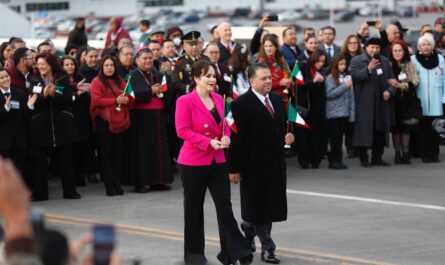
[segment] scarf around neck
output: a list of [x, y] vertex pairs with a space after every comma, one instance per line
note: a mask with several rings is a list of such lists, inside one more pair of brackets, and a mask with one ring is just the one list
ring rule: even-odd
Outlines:
[[423, 67], [429, 70], [436, 68], [439, 64], [439, 60], [438, 55], [434, 50], [430, 57], [429, 56], [423, 55], [418, 52], [415, 54], [416, 58], [422, 66]]

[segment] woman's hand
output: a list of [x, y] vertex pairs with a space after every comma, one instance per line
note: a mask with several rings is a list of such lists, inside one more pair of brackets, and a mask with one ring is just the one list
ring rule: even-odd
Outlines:
[[55, 90], [55, 86], [53, 85], [49, 85], [45, 87], [44, 90], [44, 97], [47, 98], [49, 96], [54, 96]]
[[28, 100], [27, 104], [29, 107], [33, 107], [35, 104], [37, 98], [37, 94], [32, 94], [32, 97], [31, 94], [28, 98]]
[[223, 136], [221, 139], [222, 144], [226, 147], [224, 148], [228, 148], [231, 142], [229, 137], [227, 136]]
[[294, 135], [291, 133], [287, 133], [285, 136], [285, 143], [286, 145], [290, 145], [294, 143]]
[[287, 78], [284, 78], [280, 80], [280, 86], [285, 87], [286, 87], [286, 88], [291, 86], [292, 82], [293, 81]]
[[128, 97], [125, 95], [121, 95], [123, 94], [119, 95], [120, 96], [116, 97], [116, 103], [119, 104], [123, 104], [125, 105], [129, 103]]
[[314, 83], [320, 83], [324, 82], [324, 77], [321, 75], [316, 75], [313, 80]]
[[225, 148], [225, 146], [222, 141], [216, 140], [217, 139], [212, 139], [210, 142], [211, 147], [216, 150], [220, 150]]

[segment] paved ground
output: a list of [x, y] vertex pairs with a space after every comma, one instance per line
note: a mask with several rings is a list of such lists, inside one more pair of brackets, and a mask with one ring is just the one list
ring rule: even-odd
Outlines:
[[[288, 192], [289, 212], [288, 221], [274, 224], [273, 235], [278, 247], [278, 254], [284, 264], [302, 264], [306, 265], [321, 264], [347, 264], [366, 265], [370, 264], [437, 265], [445, 264], [445, 163], [445, 156], [441, 155], [442, 163], [436, 164], [424, 164], [415, 159], [413, 166], [394, 166], [386, 168], [361, 169], [356, 160], [345, 160], [351, 169], [342, 171], [333, 171], [328, 169], [325, 160], [321, 169], [300, 170], [295, 159], [288, 160]], [[58, 181], [51, 181], [51, 201], [33, 204], [48, 213], [47, 221], [49, 226], [60, 228], [74, 238], [89, 231], [92, 222], [112, 221], [119, 226], [118, 246], [126, 264], [131, 264], [134, 259], [141, 259], [144, 264], [182, 264], [182, 231], [183, 227], [182, 190], [178, 175], [172, 190], [167, 192], [154, 192], [143, 195], [128, 192], [122, 197], [109, 198], [105, 196], [103, 185], [97, 184], [79, 189], [83, 196], [81, 201], [66, 201], [60, 199]], [[209, 195], [205, 203], [206, 231], [207, 239], [206, 254], [210, 264], [218, 264], [215, 257], [218, 251], [218, 244], [215, 211]], [[232, 186], [232, 195], [233, 207], [237, 220], [240, 220], [239, 191], [237, 186]], [[263, 264], [257, 252], [254, 264]], [[393, 159], [389, 150], [385, 158], [388, 162]]]

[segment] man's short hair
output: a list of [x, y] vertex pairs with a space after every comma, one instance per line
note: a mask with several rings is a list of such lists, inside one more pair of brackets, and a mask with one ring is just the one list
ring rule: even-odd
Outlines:
[[314, 31], [315, 33], [315, 29], [311, 27], [308, 27], [304, 28], [303, 32], [304, 34], [308, 32], [309, 31]]
[[123, 46], [118, 50], [118, 54], [121, 54], [125, 48], [129, 48], [133, 50], [133, 47], [128, 45], [124, 45], [126, 46]]
[[44, 41], [40, 43], [37, 47], [38, 52], [40, 53], [40, 48], [43, 46], [48, 46], [52, 47], [52, 46], [49, 42], [45, 41]]
[[248, 69], [248, 79], [250, 79], [256, 77], [256, 74], [257, 70], [262, 69], [269, 69], [268, 65], [264, 63], [254, 63], [256, 64], [251, 64]]
[[324, 33], [325, 30], [332, 30], [335, 37], [336, 35], [336, 29], [334, 27], [330, 26], [326, 26], [321, 29]]
[[20, 62], [20, 60], [26, 57], [26, 54], [29, 49], [25, 47], [21, 47], [21, 48], [16, 49], [13, 54], [13, 61], [14, 65], [18, 65]]
[[150, 21], [146, 19], [144, 19], [140, 21], [140, 24], [146, 26], [146, 27], [150, 27]]
[[293, 26], [288, 26], [288, 27], [284, 29], [282, 33], [282, 37], [284, 38], [286, 34], [289, 30], [293, 30], [296, 31], [295, 27]]
[[22, 39], [17, 37], [11, 37], [9, 40], [9, 42], [13, 49], [15, 49], [15, 45], [18, 43], [24, 43], [26, 42]]

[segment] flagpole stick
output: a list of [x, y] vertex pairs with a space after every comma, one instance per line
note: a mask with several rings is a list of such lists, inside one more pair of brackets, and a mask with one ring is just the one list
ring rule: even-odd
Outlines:
[[222, 131], [222, 135], [221, 140], [223, 136], [224, 138], [225, 124], [226, 121], [225, 116], [226, 115], [225, 112], [226, 96], [227, 95], [224, 95], [223, 98], [223, 116]]
[[[128, 85], [130, 81], [131, 77], [131, 75], [130, 75], [123, 92], [122, 95], [125, 95], [126, 91], [127, 91]], [[120, 112], [122, 110], [121, 108], [121, 104], [118, 104], [117, 108], [116, 106], [116, 111]]]
[[[289, 121], [285, 122], [287, 123], [287, 129], [286, 132], [287, 130], [286, 134], [290, 133], [289, 132]], [[287, 144], [285, 144], [284, 148], [286, 149], [290, 149], [291, 147], [291, 145]]]

